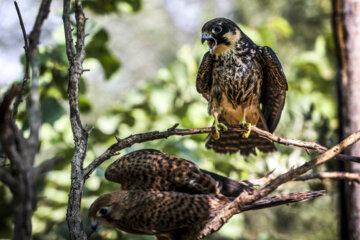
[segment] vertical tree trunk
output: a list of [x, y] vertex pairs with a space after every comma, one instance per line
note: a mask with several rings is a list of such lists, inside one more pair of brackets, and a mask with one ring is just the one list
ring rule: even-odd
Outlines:
[[[333, 0], [333, 7], [334, 13], [333, 17], [334, 33], [336, 42], [339, 64], [338, 88], [339, 96], [339, 106], [340, 134], [340, 138], [344, 138], [347, 135], [360, 129], [360, 0]], [[345, 196], [339, 200], [345, 203], [341, 209], [342, 220], [343, 218], [340, 239], [360, 239], [360, 187], [357, 183], [350, 185], [346, 183], [340, 185]], [[349, 163], [342, 168], [355, 172], [360, 172], [360, 164], [356, 163]], [[356, 156], [360, 156], [360, 144], [359, 142], [350, 147], [349, 154]]]
[[14, 194], [13, 199], [13, 206], [14, 230], [14, 240], [22, 240], [31, 239], [32, 231], [32, 225], [31, 221], [32, 213], [35, 208], [35, 203], [36, 201], [34, 193], [34, 189], [33, 180], [31, 176], [31, 169], [26, 173], [20, 174], [16, 179], [19, 184], [17, 190]]

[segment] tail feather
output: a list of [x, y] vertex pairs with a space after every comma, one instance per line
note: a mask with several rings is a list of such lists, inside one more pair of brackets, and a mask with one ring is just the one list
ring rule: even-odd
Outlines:
[[244, 211], [253, 210], [257, 210], [259, 209], [273, 207], [285, 204], [288, 204], [307, 200], [322, 196], [327, 192], [323, 190], [319, 190], [321, 191], [316, 191], [298, 192], [286, 194], [281, 194], [268, 197], [265, 197], [249, 205], [247, 205], [242, 208], [242, 212]]
[[244, 182], [240, 182], [236, 181], [224, 176], [208, 171], [201, 169], [201, 171], [209, 175], [219, 183], [221, 187], [220, 193], [228, 197], [236, 197], [241, 193], [244, 191], [252, 192], [254, 190]]
[[266, 139], [259, 137], [256, 133], [252, 132], [248, 138], [242, 138], [241, 133], [235, 132], [221, 132], [220, 137], [217, 141], [210, 136], [206, 144], [206, 147], [220, 153], [234, 153], [240, 151], [240, 154], [247, 156], [251, 153], [255, 154], [255, 146], [261, 151], [266, 153], [271, 152], [276, 150], [274, 143]]

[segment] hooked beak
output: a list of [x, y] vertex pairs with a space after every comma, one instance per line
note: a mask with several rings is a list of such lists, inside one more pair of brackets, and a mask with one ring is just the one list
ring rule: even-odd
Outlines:
[[217, 45], [217, 43], [216, 39], [206, 32], [204, 32], [203, 34], [202, 32], [202, 37], [201, 39], [202, 45], [206, 40], [209, 47], [211, 55], [214, 51]]
[[97, 221], [91, 221], [91, 228], [95, 231], [96, 231], [98, 226], [99, 226], [101, 222]]

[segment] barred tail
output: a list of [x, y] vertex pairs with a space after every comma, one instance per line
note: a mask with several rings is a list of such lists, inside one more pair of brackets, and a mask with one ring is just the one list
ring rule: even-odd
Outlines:
[[266, 139], [260, 137], [255, 133], [251, 132], [250, 136], [247, 138], [242, 138], [241, 133], [235, 132], [222, 132], [220, 135], [220, 139], [216, 140], [210, 136], [206, 144], [206, 147], [215, 151], [219, 153], [234, 153], [240, 151], [240, 154], [247, 156], [251, 153], [255, 154], [255, 146], [261, 151], [265, 153], [275, 151], [276, 149], [273, 143]]

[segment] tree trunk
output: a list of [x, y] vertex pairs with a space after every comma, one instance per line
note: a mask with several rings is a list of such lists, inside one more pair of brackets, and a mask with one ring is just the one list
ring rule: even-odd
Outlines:
[[31, 176], [31, 169], [26, 173], [20, 174], [16, 179], [18, 186], [17, 191], [13, 193], [13, 207], [14, 229], [14, 240], [22, 240], [31, 239], [32, 231], [32, 225], [31, 221], [32, 213], [35, 208], [35, 202], [36, 202], [34, 194], [34, 189], [33, 180]]
[[[334, 12], [333, 19], [334, 33], [337, 49], [339, 66], [338, 83], [338, 87], [340, 134], [340, 138], [343, 138], [351, 133], [360, 129], [360, 0], [333, 0], [333, 8]], [[343, 192], [343, 197], [340, 197], [340, 203], [343, 207], [341, 208], [342, 223], [340, 239], [360, 239], [360, 185], [355, 183], [351, 185], [347, 182], [341, 185], [340, 193]], [[355, 172], [360, 172], [360, 164], [356, 163], [349, 163], [341, 168]], [[354, 156], [360, 156], [360, 143], [358, 142], [351, 147], [348, 153]]]

